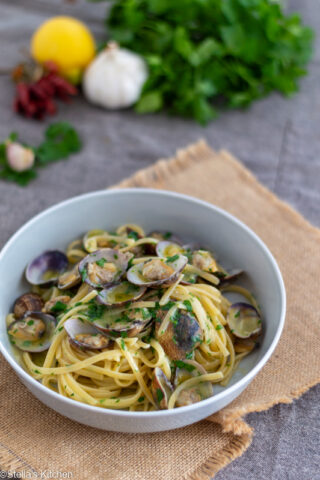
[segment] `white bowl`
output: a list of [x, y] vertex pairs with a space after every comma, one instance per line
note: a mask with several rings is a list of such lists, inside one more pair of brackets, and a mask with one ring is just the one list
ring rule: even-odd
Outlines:
[[[221, 409], [237, 397], [249, 384], [268, 360], [277, 345], [284, 324], [286, 299], [282, 277], [276, 262], [264, 243], [245, 225], [228, 213], [207, 203], [187, 196], [164, 191], [145, 189], [99, 191], [79, 196], [61, 203], [44, 211], [25, 224], [7, 243], [0, 254], [0, 350], [26, 387], [43, 403], [65, 416], [78, 422], [101, 429], [124, 432], [152, 432], [178, 428], [198, 421]], [[215, 386], [213, 397], [192, 405], [167, 411], [141, 412], [120, 411], [89, 406], [66, 398], [46, 388], [30, 376], [15, 359], [6, 331], [5, 318], [17, 296], [28, 290], [23, 274], [26, 264], [40, 253], [48, 249], [65, 249], [69, 242], [90, 229], [99, 228], [113, 229], [123, 223], [138, 223], [147, 231], [162, 230], [174, 232], [183, 238], [193, 239], [213, 250], [223, 264], [243, 269], [248, 273], [247, 285], [256, 296], [261, 306], [263, 317], [263, 336], [260, 347], [244, 359], [227, 388]]]

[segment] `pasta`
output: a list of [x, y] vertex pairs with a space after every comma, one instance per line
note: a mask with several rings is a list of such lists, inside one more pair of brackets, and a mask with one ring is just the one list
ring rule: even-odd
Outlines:
[[[91, 230], [82, 239], [72, 240], [65, 253], [57, 251], [45, 252], [27, 266], [26, 276], [33, 290], [18, 298], [7, 320], [9, 338], [27, 371], [46, 387], [76, 401], [103, 408], [122, 409], [133, 411], [147, 411], [163, 408], [174, 408], [191, 404], [212, 396], [214, 384], [226, 385], [232, 376], [240, 360], [251, 352], [261, 331], [261, 317], [257, 303], [248, 291], [239, 286], [233, 285], [233, 281], [240, 273], [233, 275], [227, 273], [208, 250], [196, 249], [189, 245], [185, 246], [169, 232], [153, 232], [147, 236], [139, 225], [122, 225], [113, 233], [102, 230]], [[249, 303], [239, 302], [232, 305], [225, 295], [229, 290], [238, 291]]]

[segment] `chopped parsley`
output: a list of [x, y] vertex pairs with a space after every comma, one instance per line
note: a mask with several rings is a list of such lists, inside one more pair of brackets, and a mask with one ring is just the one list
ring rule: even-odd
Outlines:
[[234, 318], [238, 318], [240, 316], [241, 312], [239, 309], [234, 315]]
[[172, 232], [167, 232], [163, 234], [163, 236], [164, 240], [167, 240], [172, 237]]
[[121, 346], [122, 350], [125, 350], [126, 348], [125, 343], [123, 339], [121, 339]]
[[104, 258], [102, 258], [100, 259], [95, 262], [99, 267], [103, 268], [105, 264], [106, 262], [107, 264], [107, 260]]
[[157, 400], [159, 404], [160, 404], [160, 403], [164, 397], [164, 395], [161, 389], [159, 387], [156, 391]]
[[[168, 301], [165, 305], [161, 307], [161, 310], [166, 311], [171, 309], [175, 304], [176, 303], [172, 301]], [[156, 305], [157, 307], [157, 304]]]
[[178, 309], [176, 309], [172, 315], [170, 317], [170, 321], [175, 325], [177, 325], [180, 317], [180, 313]]
[[145, 398], [146, 397], [142, 396], [138, 398], [138, 402], [140, 403], [144, 401]]
[[29, 320], [27, 323], [28, 326], [32, 326], [34, 324], [34, 320]]
[[130, 231], [128, 234], [128, 238], [134, 239], [136, 242], [139, 238], [139, 234], [138, 233], [134, 231]]
[[39, 374], [40, 374], [42, 373], [38, 370], [36, 369], [35, 368], [34, 373]]
[[67, 306], [66, 304], [60, 301], [57, 301], [50, 310], [52, 312], [57, 312], [55, 313], [62, 312], [66, 311], [68, 307]]
[[85, 281], [88, 275], [87, 276], [87, 271], [85, 267], [84, 268], [80, 270], [81, 277], [83, 282]]
[[166, 259], [166, 263], [172, 263], [179, 259], [179, 255], [178, 254], [174, 254], [176, 255], [171, 256]]
[[191, 300], [184, 300], [183, 303], [187, 310], [187, 311], [191, 313], [193, 311], [191, 302], [189, 301]]
[[89, 305], [88, 303], [88, 308], [85, 314], [88, 317], [89, 321], [93, 321], [96, 319], [100, 319], [104, 312], [105, 312], [106, 308], [104, 305], [100, 305], [96, 303], [90, 303]]
[[220, 324], [219, 324], [214, 328], [218, 331], [220, 330], [224, 327]]
[[184, 362], [185, 361], [177, 360], [175, 362], [174, 360], [174, 365], [179, 368], [182, 368], [188, 371], [189, 372], [193, 371], [195, 368], [195, 366]]
[[128, 262], [128, 268], [131, 268], [133, 266], [133, 262], [134, 258], [133, 256]]

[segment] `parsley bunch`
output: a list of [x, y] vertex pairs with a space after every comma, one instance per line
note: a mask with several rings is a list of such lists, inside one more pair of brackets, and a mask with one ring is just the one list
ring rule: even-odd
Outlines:
[[7, 161], [6, 146], [7, 141], [16, 142], [18, 138], [18, 133], [11, 133], [6, 142], [0, 143], [0, 178], [17, 183], [21, 186], [26, 186], [32, 180], [37, 177], [37, 168], [46, 166], [48, 164], [68, 157], [70, 154], [78, 152], [81, 148], [82, 144], [77, 132], [69, 123], [65, 122], [53, 123], [46, 129], [43, 142], [37, 147], [31, 147], [25, 144], [23, 145], [30, 148], [34, 151], [35, 157], [35, 162], [33, 166], [27, 170], [20, 172], [13, 170], [9, 165]]
[[279, 4], [268, 0], [115, 0], [106, 22], [110, 37], [126, 47], [144, 56], [149, 68], [149, 78], [146, 83], [141, 97], [136, 106], [137, 112], [142, 113], [159, 111], [165, 108], [171, 113], [194, 118], [203, 125], [217, 115], [213, 103], [230, 107], [246, 107], [254, 100], [264, 96], [273, 90], [277, 90], [288, 96], [298, 89], [297, 79], [306, 73], [304, 67], [311, 56], [313, 33], [311, 29], [303, 26], [298, 15], [285, 16]]

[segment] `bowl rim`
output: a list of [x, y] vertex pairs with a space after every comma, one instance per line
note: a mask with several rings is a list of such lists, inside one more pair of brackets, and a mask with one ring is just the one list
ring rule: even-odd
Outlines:
[[20, 376], [29, 384], [55, 399], [75, 408], [94, 413], [132, 418], [140, 418], [163, 417], [186, 413], [199, 408], [204, 408], [208, 405], [223, 399], [244, 387], [254, 378], [270, 358], [278, 343], [285, 323], [286, 305], [286, 294], [284, 282], [278, 264], [268, 248], [258, 235], [239, 219], [218, 206], [192, 196], [166, 190], [147, 188], [116, 188], [108, 190], [99, 190], [75, 196], [60, 202], [38, 213], [22, 225], [9, 239], [0, 251], [0, 264], [11, 246], [20, 235], [34, 223], [55, 211], [83, 200], [102, 196], [103, 197], [114, 196], [126, 194], [135, 195], [157, 195], [161, 197], [176, 198], [191, 203], [195, 203], [204, 208], [215, 211], [245, 231], [260, 247], [270, 263], [277, 278], [280, 290], [281, 311], [278, 325], [270, 346], [262, 357], [252, 369], [234, 384], [209, 398], [191, 405], [167, 410], [160, 410], [145, 412], [136, 412], [99, 407], [90, 405], [72, 400], [44, 386], [23, 369], [4, 345], [0, 336], [0, 351], [6, 360], [16, 372]]

